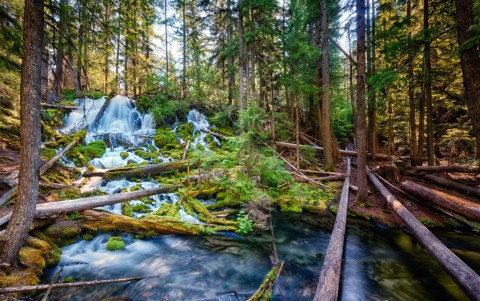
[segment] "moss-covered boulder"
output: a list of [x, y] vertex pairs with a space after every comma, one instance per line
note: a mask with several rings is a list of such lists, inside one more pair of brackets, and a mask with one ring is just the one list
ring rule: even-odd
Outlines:
[[114, 237], [110, 237], [106, 245], [107, 250], [111, 251], [115, 251], [119, 250], [124, 249], [125, 245], [125, 244], [121, 237], [120, 236], [116, 236]]
[[183, 140], [187, 141], [188, 140], [192, 140], [193, 134], [194, 126], [192, 122], [189, 122], [184, 125], [177, 127], [177, 132]]
[[154, 139], [155, 145], [160, 148], [164, 148], [166, 145], [173, 144], [173, 145], [177, 144], [177, 136], [173, 131], [172, 133], [170, 128], [162, 129], [164, 128], [158, 128], [156, 132]]

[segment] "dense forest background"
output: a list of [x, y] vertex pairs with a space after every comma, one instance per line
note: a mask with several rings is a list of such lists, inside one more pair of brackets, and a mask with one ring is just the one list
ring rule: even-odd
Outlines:
[[[191, 105], [214, 109], [213, 121], [225, 123], [237, 118], [237, 109], [256, 109], [276, 140], [286, 140], [294, 137], [297, 115], [300, 131], [313, 139], [324, 140], [328, 133], [321, 134], [322, 96], [329, 95], [326, 116], [331, 115], [331, 127], [338, 144], [343, 147], [353, 142], [357, 95], [355, 2], [351, 1], [227, 1], [79, 0], [62, 0], [45, 2], [42, 77], [42, 102], [68, 101], [83, 95], [92, 96], [122, 94], [136, 96], [137, 106], [155, 112], [158, 122]], [[475, 152], [475, 135], [468, 109], [460, 60], [462, 50], [474, 49], [478, 57], [480, 2], [463, 0], [453, 1], [372, 1], [366, 2], [366, 92], [369, 151], [411, 155], [415, 165], [427, 159], [431, 165], [435, 157], [450, 157], [454, 160], [464, 160]], [[0, 48], [0, 87], [2, 143], [18, 148], [18, 139], [10, 139], [18, 134], [18, 112], [22, 39], [23, 1], [10, 0], [0, 2], [1, 43]], [[329, 81], [322, 82], [322, 64], [327, 60]], [[468, 36], [459, 43], [459, 26], [463, 26]], [[473, 18], [473, 24], [460, 24], [460, 20], [467, 20]], [[339, 46], [339, 37], [346, 41], [347, 47]], [[462, 4], [471, 10], [456, 11]]]

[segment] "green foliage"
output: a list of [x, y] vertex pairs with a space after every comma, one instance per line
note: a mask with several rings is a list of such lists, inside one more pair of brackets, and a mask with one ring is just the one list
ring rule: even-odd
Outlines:
[[249, 219], [248, 214], [242, 211], [240, 211], [237, 216], [238, 228], [236, 231], [236, 233], [243, 235], [245, 235], [249, 233], [253, 230], [253, 224], [252, 220]]
[[274, 157], [263, 157], [259, 161], [255, 166], [257, 171], [260, 175], [263, 181], [267, 186], [272, 187], [277, 187], [280, 185], [288, 184], [292, 182], [292, 177], [290, 173], [284, 169], [284, 162]]
[[100, 140], [96, 140], [84, 146], [77, 147], [75, 148], [77, 152], [81, 153], [88, 161], [92, 160], [94, 158], [99, 158], [103, 156], [106, 151], [106, 145], [104, 141]]
[[156, 146], [160, 148], [164, 148], [168, 145], [175, 145], [177, 142], [177, 138], [176, 134], [169, 129], [158, 128], [154, 137], [154, 141]]
[[116, 236], [114, 237], [110, 237], [107, 242], [106, 247], [107, 250], [111, 251], [115, 251], [119, 250], [124, 249], [125, 245], [125, 244], [121, 237], [120, 236]]
[[170, 124], [174, 122], [176, 117], [182, 117], [186, 116], [189, 107], [188, 103], [182, 100], [173, 100], [167, 99], [164, 95], [158, 94], [156, 100], [153, 105], [151, 110], [153, 114], [156, 121], [165, 125]]
[[77, 98], [76, 91], [74, 90], [64, 89], [63, 92], [62, 99], [68, 101], [72, 101], [76, 99]]

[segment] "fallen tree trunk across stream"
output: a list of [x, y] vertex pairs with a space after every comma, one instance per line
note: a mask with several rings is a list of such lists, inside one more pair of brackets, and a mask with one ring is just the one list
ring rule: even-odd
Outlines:
[[449, 172], [470, 173], [480, 173], [480, 167], [461, 166], [457, 166], [451, 165], [453, 166], [418, 166], [414, 168], [415, 173], [416, 172]]
[[371, 171], [367, 168], [368, 177], [376, 188], [383, 196], [387, 201], [388, 204], [405, 223], [412, 233], [418, 240], [421, 244], [437, 261], [450, 275], [461, 288], [474, 300], [480, 300], [480, 276], [467, 265], [456, 255], [449, 249], [405, 208], [401, 202], [396, 199], [394, 195], [390, 193]]
[[[275, 142], [276, 145], [280, 147], [290, 148], [293, 149], [297, 149], [297, 145], [292, 143], [282, 142]], [[353, 151], [339, 150], [340, 153], [345, 156], [351, 156], [355, 157], [357, 156], [357, 152]], [[390, 160], [391, 158], [389, 155], [385, 154], [375, 154], [375, 159], [382, 160]], [[313, 146], [299, 145], [300, 148], [312, 148], [319, 152], [323, 152], [323, 147]], [[373, 156], [370, 152], [368, 155], [369, 157], [373, 157]]]
[[348, 156], [347, 161], [347, 170], [339, 204], [334, 227], [326, 253], [316, 290], [316, 291], [313, 301], [333, 301], [337, 300], [340, 280], [341, 267], [347, 216], [350, 181], [350, 159]]
[[52, 289], [65, 288], [80, 287], [98, 285], [116, 283], [122, 282], [137, 281], [147, 277], [132, 277], [130, 278], [121, 278], [117, 279], [101, 280], [88, 281], [65, 283], [47, 284], [30, 286], [26, 286], [10, 287], [0, 288], [0, 294], [26, 292], [47, 290], [50, 286]]
[[[172, 186], [168, 186], [138, 191], [101, 196], [90, 197], [72, 200], [53, 202], [39, 204], [36, 206], [35, 217], [37, 218], [46, 217], [78, 211], [109, 205], [150, 196], [169, 192], [177, 189], [181, 187], [181, 185], [174, 185]], [[0, 227], [10, 220], [12, 214], [10, 213], [0, 218]]]
[[[44, 173], [51, 167], [67, 152], [77, 143], [77, 140], [74, 140], [69, 144], [60, 152], [48, 161], [43, 165], [41, 166], [40, 171], [40, 176]], [[10, 198], [12, 198], [17, 188], [17, 187], [16, 183], [12, 188], [4, 193], [0, 198], [0, 206], [1, 206], [7, 202]], [[18, 178], [16, 182], [17, 184], [18, 182]]]
[[41, 107], [46, 108], [58, 109], [62, 109], [71, 111], [76, 110], [80, 107], [76, 106], [72, 106], [62, 105], [49, 104], [45, 103], [41, 103]]
[[480, 204], [476, 203], [451, 195], [442, 192], [437, 190], [431, 189], [421, 185], [415, 183], [411, 181], [405, 181], [400, 184], [401, 188], [414, 196], [435, 204], [435, 205], [448, 210], [475, 221], [480, 223]]
[[[190, 164], [186, 161], [177, 161], [171, 162], [142, 166], [130, 167], [123, 167], [110, 169], [105, 171], [97, 172], [87, 172], [82, 175], [85, 177], [97, 177], [95, 176], [103, 177], [108, 180], [112, 180], [124, 177], [132, 177], [141, 178], [147, 176], [157, 175], [165, 172], [169, 172], [175, 170], [181, 171], [187, 169]], [[190, 165], [191, 169], [196, 166]]]
[[480, 198], [480, 189], [479, 189], [466, 185], [450, 180], [437, 176], [430, 174], [419, 174], [415, 175], [419, 177], [430, 181], [436, 184], [438, 184], [458, 191], [465, 194], [478, 197]]

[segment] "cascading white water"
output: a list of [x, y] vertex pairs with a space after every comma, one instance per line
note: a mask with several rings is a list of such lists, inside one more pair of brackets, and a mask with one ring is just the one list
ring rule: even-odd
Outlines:
[[73, 102], [78, 106], [78, 109], [73, 111], [64, 118], [63, 123], [64, 124], [60, 131], [67, 133], [75, 132], [82, 129], [91, 124], [101, 109], [105, 102], [105, 96], [95, 100], [94, 99], [86, 98], [77, 99]]
[[[192, 146], [195, 147], [199, 144], [208, 149], [208, 144], [206, 141], [207, 133], [203, 130], [208, 130], [210, 126], [206, 116], [195, 109], [192, 109], [187, 116], [187, 121], [192, 123], [194, 126], [194, 130], [192, 134], [195, 137], [193, 143], [192, 141]], [[212, 139], [219, 145], [220, 143], [217, 138], [212, 136]], [[199, 133], [199, 135], [195, 136], [196, 133]]]

